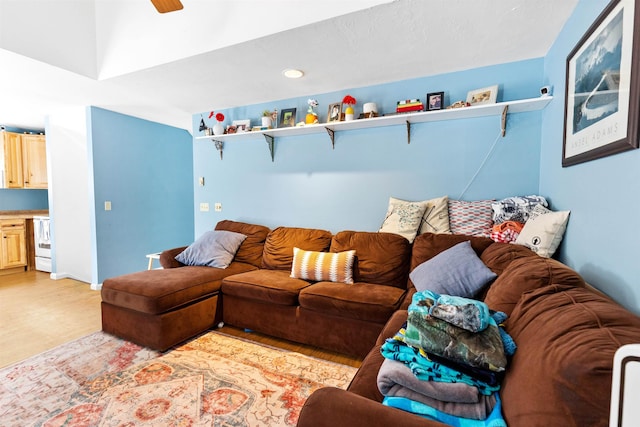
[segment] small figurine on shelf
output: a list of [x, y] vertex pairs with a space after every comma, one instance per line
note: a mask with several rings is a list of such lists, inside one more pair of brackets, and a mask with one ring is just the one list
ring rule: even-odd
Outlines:
[[315, 99], [308, 99], [307, 103], [308, 103], [309, 107], [305, 118], [305, 123], [308, 124], [314, 124], [318, 123], [318, 115], [316, 111], [315, 112], [315, 108], [317, 108], [319, 104], [317, 100]]
[[261, 123], [263, 128], [271, 129], [272, 125], [272, 112], [268, 110], [264, 110], [262, 115], [262, 119]]
[[342, 103], [347, 105], [346, 109], [344, 110], [345, 116], [345, 121], [349, 121], [354, 119], [354, 110], [353, 105], [357, 104], [356, 103], [356, 99], [350, 95], [346, 95], [343, 99]]

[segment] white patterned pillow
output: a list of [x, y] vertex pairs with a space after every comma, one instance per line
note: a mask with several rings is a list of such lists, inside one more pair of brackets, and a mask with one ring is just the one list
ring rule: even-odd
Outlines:
[[450, 234], [450, 229], [448, 207], [448, 196], [443, 196], [443, 197], [431, 199], [426, 201], [427, 205], [426, 209], [422, 218], [422, 222], [418, 234], [422, 234], [428, 232], [436, 234]]
[[475, 236], [490, 237], [493, 224], [492, 214], [493, 214], [492, 206], [493, 200], [468, 201], [454, 200], [449, 199], [449, 220], [451, 233]]
[[410, 202], [390, 197], [387, 213], [379, 232], [385, 232], [399, 234], [406, 238], [411, 242], [414, 240], [420, 227], [422, 219], [428, 204], [426, 201], [420, 202]]

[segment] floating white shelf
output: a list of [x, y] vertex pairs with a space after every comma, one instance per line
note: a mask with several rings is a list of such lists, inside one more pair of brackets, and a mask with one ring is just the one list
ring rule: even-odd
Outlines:
[[267, 142], [271, 153], [272, 161], [274, 160], [274, 153], [273, 146], [275, 138], [281, 137], [298, 136], [327, 132], [334, 144], [334, 132], [400, 125], [406, 125], [408, 142], [410, 142], [410, 126], [414, 124], [430, 122], [494, 116], [501, 116], [503, 135], [505, 134], [507, 114], [535, 111], [544, 109], [553, 98], [552, 96], [543, 97], [526, 99], [452, 109], [447, 109], [424, 112], [407, 113], [357, 120], [325, 123], [295, 127], [290, 127], [215, 136], [196, 136], [196, 140], [208, 139], [214, 141], [222, 159], [222, 152], [225, 141], [240, 141], [263, 136]]

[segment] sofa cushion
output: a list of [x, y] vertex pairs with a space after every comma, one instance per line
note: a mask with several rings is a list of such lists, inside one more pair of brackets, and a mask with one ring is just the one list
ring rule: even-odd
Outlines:
[[298, 305], [298, 297], [300, 290], [310, 285], [309, 282], [299, 279], [290, 277], [290, 271], [260, 269], [226, 277], [222, 284], [222, 291], [224, 295], [231, 295], [236, 297], [259, 301], [274, 304], [291, 306], [292, 305]]
[[120, 307], [151, 314], [163, 313], [218, 293], [220, 289], [222, 279], [227, 276], [256, 269], [252, 265], [243, 263], [233, 262], [225, 269], [200, 266], [188, 266], [179, 268], [147, 270], [106, 279], [103, 284], [101, 291], [102, 301]]
[[499, 276], [514, 260], [525, 257], [538, 257], [535, 253], [529, 249], [523, 246], [505, 243], [493, 243], [483, 251], [480, 257], [484, 264]]
[[351, 250], [337, 253], [325, 252], [306, 251], [294, 247], [294, 256], [291, 277], [314, 281], [326, 281], [339, 282], [349, 284], [353, 284], [353, 265], [355, 254], [355, 250]]
[[606, 297], [584, 288], [568, 286], [550, 285], [535, 290], [524, 295], [507, 321], [506, 328], [518, 346], [502, 385], [503, 414], [508, 425], [546, 426], [559, 425], [559, 419], [563, 426], [608, 426], [613, 360], [615, 351], [622, 345], [637, 342], [640, 335], [640, 318]]
[[222, 220], [217, 223], [215, 230], [225, 230], [243, 234], [248, 237], [242, 243], [235, 256], [234, 260], [238, 262], [247, 263], [259, 267], [261, 266], [264, 244], [270, 229], [264, 226], [229, 220]]
[[215, 230], [206, 232], [192, 244], [188, 246], [185, 250], [176, 256], [176, 260], [186, 265], [195, 266], [205, 266], [225, 269], [230, 264], [242, 242], [246, 239], [245, 235], [233, 232], [220, 230]]
[[301, 307], [330, 315], [374, 322], [384, 324], [399, 306], [404, 297], [405, 291], [395, 287], [357, 282], [350, 285], [341, 283], [319, 282], [300, 290], [299, 303]]
[[513, 260], [493, 283], [489, 288], [484, 299], [485, 303], [493, 310], [504, 312], [510, 316], [515, 306], [525, 292], [553, 284], [577, 286], [584, 287], [585, 283], [582, 277], [576, 272], [567, 266], [555, 260], [532, 255]]
[[323, 252], [328, 250], [331, 243], [332, 234], [328, 231], [316, 229], [299, 228], [291, 227], [278, 227], [270, 232], [265, 242], [262, 260], [262, 268], [276, 270], [291, 270], [293, 259], [293, 248], [297, 247], [304, 250]]
[[354, 281], [391, 286], [406, 290], [411, 250], [411, 245], [408, 240], [399, 235], [390, 233], [351, 231], [342, 231], [333, 236], [331, 243], [331, 252], [340, 252], [350, 250], [356, 250], [356, 260], [354, 264]]
[[419, 265], [410, 273], [410, 277], [416, 289], [421, 292], [429, 290], [439, 294], [443, 294], [466, 297], [472, 297], [489, 282], [496, 278], [496, 274], [486, 267], [472, 248], [468, 240], [457, 244]]

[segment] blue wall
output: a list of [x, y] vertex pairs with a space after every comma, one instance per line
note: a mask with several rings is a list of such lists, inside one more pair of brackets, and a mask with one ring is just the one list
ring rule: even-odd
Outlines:
[[[146, 264], [145, 254], [191, 243], [194, 235], [193, 198], [192, 137], [184, 130], [93, 107], [90, 110], [88, 139], [93, 162], [93, 171], [95, 210], [95, 246], [97, 253], [97, 276], [100, 283], [106, 278], [143, 269]], [[104, 201], [112, 201], [112, 211], [104, 211]]]
[[560, 259], [582, 274], [587, 281], [637, 313], [640, 313], [640, 250], [638, 244], [640, 233], [636, 224], [637, 214], [640, 210], [640, 199], [637, 194], [640, 183], [640, 150], [635, 150], [565, 168], [561, 168], [565, 90], [565, 73], [567, 56], [607, 4], [608, 0], [581, 0], [545, 58], [544, 71], [545, 83], [554, 85], [554, 99], [543, 113], [543, 122], [541, 152], [541, 173], [540, 192], [550, 197], [557, 209], [568, 209], [572, 211], [560, 253]]
[[[223, 161], [209, 140], [195, 140], [194, 147], [195, 199], [194, 201], [196, 238], [223, 218], [259, 223], [272, 227], [282, 225], [324, 228], [334, 232], [345, 229], [376, 231], [383, 220], [390, 196], [412, 200], [421, 200], [446, 195], [457, 199], [474, 200], [537, 193], [539, 182], [541, 112], [511, 114], [505, 138], [500, 137], [500, 116], [493, 117], [426, 123], [412, 126], [411, 145], [407, 144], [405, 126], [399, 126], [340, 132], [336, 133], [335, 150], [326, 134], [276, 138], [275, 162], [272, 162], [263, 137], [225, 143]], [[499, 101], [537, 97], [542, 84], [543, 60], [537, 59], [351, 90], [347, 91], [358, 100], [357, 112], [361, 111], [363, 102], [375, 101], [381, 112], [395, 111], [396, 100], [420, 97], [423, 101], [427, 92], [446, 91], [446, 104], [466, 98], [467, 91], [500, 83]], [[307, 108], [307, 97], [225, 110], [225, 125], [233, 120], [250, 118], [256, 126], [264, 109], [297, 107], [298, 121], [302, 121]], [[320, 121], [326, 121], [327, 105], [340, 101], [347, 92], [313, 95], [319, 102]], [[467, 191], [463, 192], [495, 143], [494, 151]], [[193, 116], [194, 136], [201, 136], [198, 127], [201, 115]], [[210, 212], [200, 212], [198, 206], [202, 201], [210, 204]], [[222, 202], [223, 212], [213, 212], [214, 202]], [[211, 127], [215, 122], [204, 112], [205, 121]], [[205, 187], [196, 184], [199, 176], [205, 177]]]

